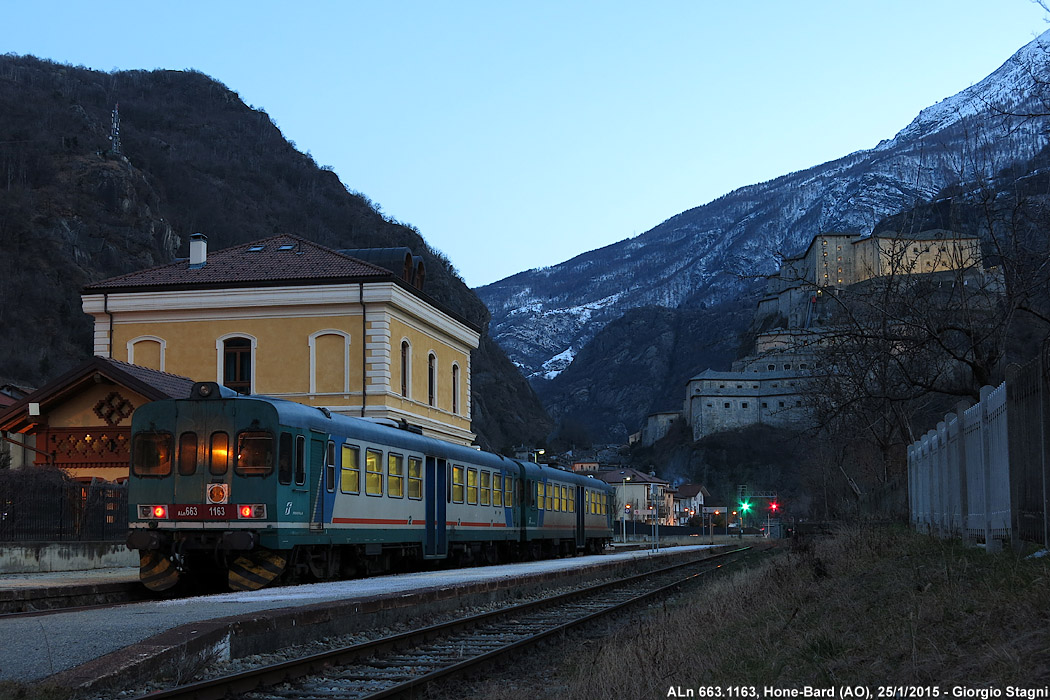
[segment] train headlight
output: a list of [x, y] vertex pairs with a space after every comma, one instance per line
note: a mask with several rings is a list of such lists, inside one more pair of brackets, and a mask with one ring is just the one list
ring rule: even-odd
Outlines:
[[151, 519], [167, 519], [168, 509], [166, 505], [138, 505], [138, 515], [140, 519], [148, 520]]
[[265, 519], [266, 515], [266, 506], [263, 504], [252, 504], [250, 505], [240, 505], [238, 508], [238, 517], [241, 519]]
[[229, 496], [229, 484], [209, 484], [206, 490], [206, 499], [208, 504], [227, 504]]

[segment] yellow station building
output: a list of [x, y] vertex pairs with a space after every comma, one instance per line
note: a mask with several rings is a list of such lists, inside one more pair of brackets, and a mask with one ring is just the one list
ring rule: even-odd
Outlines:
[[281, 235], [209, 253], [204, 235], [191, 236], [190, 259], [112, 278], [85, 287], [82, 294], [83, 310], [94, 318], [94, 354], [202, 381], [217, 381], [239, 392], [269, 395], [325, 408], [337, 413], [419, 426], [426, 435], [468, 445], [473, 442], [470, 408], [471, 351], [479, 346], [480, 329], [430, 299], [422, 290], [423, 265], [405, 249], [386, 250], [386, 257], [399, 262], [382, 266], [366, 261], [370, 251], [339, 252], [292, 235]]

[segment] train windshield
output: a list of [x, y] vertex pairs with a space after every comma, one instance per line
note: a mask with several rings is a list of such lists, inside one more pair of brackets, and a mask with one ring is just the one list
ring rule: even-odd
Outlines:
[[273, 471], [274, 451], [274, 439], [272, 434], [266, 431], [242, 431], [237, 438], [237, 458], [235, 470], [238, 475], [245, 476], [267, 476]]
[[174, 437], [171, 433], [159, 431], [143, 431], [134, 436], [132, 448], [132, 470], [134, 475], [148, 477], [163, 477], [171, 474]]

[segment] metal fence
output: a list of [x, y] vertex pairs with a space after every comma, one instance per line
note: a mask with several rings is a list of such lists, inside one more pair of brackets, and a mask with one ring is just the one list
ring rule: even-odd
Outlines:
[[912, 523], [917, 530], [945, 537], [957, 537], [990, 544], [1025, 541], [1045, 544], [1049, 541], [1046, 509], [1048, 466], [1046, 418], [1050, 384], [1048, 380], [1048, 354], [1045, 349], [1039, 358], [1024, 366], [1011, 368], [1006, 381], [997, 388], [982, 388], [980, 403], [968, 408], [960, 407], [908, 448], [909, 497]]
[[127, 486], [106, 483], [90, 483], [53, 482], [45, 485], [35, 484], [31, 489], [14, 479], [0, 480], [0, 542], [112, 541], [122, 541], [127, 535]]

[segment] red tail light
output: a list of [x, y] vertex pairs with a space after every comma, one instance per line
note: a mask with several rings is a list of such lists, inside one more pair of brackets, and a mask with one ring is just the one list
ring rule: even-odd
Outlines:
[[238, 517], [241, 519], [265, 519], [266, 515], [266, 506], [263, 504], [251, 504], [249, 505], [242, 505], [238, 506]]
[[140, 519], [167, 519], [168, 513], [168, 509], [166, 505], [142, 505], [138, 507], [138, 514]]

